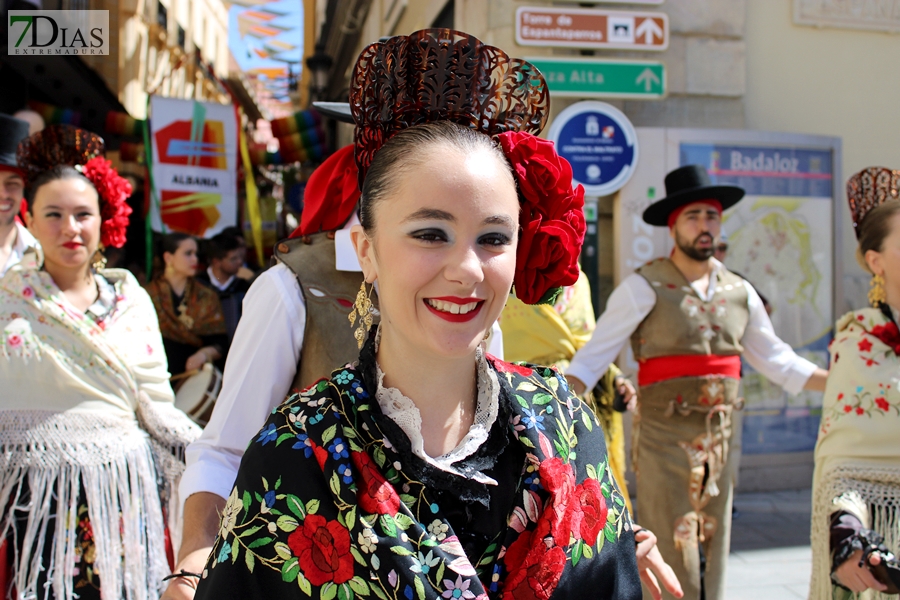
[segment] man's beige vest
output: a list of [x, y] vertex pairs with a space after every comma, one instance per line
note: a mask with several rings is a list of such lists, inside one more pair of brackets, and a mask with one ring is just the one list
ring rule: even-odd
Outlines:
[[[305, 302], [306, 312], [305, 332], [298, 366], [291, 388], [292, 392], [302, 390], [321, 378], [329, 376], [333, 370], [343, 365], [357, 360], [359, 352], [348, 317], [363, 281], [363, 273], [340, 271], [335, 269], [335, 246], [333, 231], [283, 241], [276, 245], [275, 254], [296, 276]], [[377, 304], [374, 292], [371, 299]]]
[[635, 359], [639, 361], [657, 357], [687, 355], [740, 355], [743, 351], [740, 341], [749, 320], [748, 294], [741, 278], [723, 268], [719, 273], [718, 281], [709, 283], [716, 286], [711, 302], [703, 301], [671, 260], [664, 258], [649, 263], [635, 271], [650, 283], [657, 297], [656, 305], [634, 332], [631, 339]]

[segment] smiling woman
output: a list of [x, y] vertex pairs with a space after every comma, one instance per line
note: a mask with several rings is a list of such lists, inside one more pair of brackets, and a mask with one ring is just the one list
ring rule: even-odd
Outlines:
[[184, 414], [174, 408], [160, 333], [150, 299], [127, 270], [101, 268], [94, 260], [100, 244], [122, 246], [127, 225], [129, 186], [102, 156], [102, 140], [94, 134], [70, 126], [52, 126], [20, 143], [17, 166], [28, 178], [26, 222], [43, 250], [31, 251], [0, 280], [0, 399], [0, 560], [0, 596], [66, 599], [112, 597], [157, 598], [168, 567], [165, 548], [167, 500], [180, 473], [183, 448], [198, 432]]
[[467, 35], [449, 30], [428, 30], [374, 44], [364, 50], [355, 66], [351, 96], [361, 188], [360, 222], [350, 233], [365, 278], [352, 317], [369, 316], [368, 289], [377, 285], [380, 325], [364, 336], [358, 363], [343, 366], [277, 407], [245, 453], [220, 531], [197, 591], [197, 598], [419, 598], [511, 598], [547, 600], [551, 597], [633, 600], [641, 597], [632, 524], [623, 497], [610, 477], [602, 432], [591, 411], [568, 390], [564, 379], [552, 368], [508, 364], [485, 353], [483, 340], [502, 311], [512, 288], [530, 303], [554, 298], [559, 285], [572, 285], [578, 277], [577, 259], [584, 233], [583, 190], [572, 188], [571, 169], [548, 142], [536, 138], [546, 116], [546, 84], [535, 68]]

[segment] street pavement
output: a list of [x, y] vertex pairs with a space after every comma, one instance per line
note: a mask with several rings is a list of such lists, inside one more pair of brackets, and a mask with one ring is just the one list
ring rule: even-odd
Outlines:
[[811, 553], [809, 540], [811, 492], [807, 490], [744, 494], [736, 494], [734, 503], [737, 511], [733, 524], [727, 579], [727, 600], [794, 600], [807, 598], [811, 565]]

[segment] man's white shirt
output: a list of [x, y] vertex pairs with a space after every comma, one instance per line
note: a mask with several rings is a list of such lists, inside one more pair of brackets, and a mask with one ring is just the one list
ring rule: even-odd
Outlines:
[[27, 249], [33, 247], [37, 247], [37, 241], [27, 229], [17, 221], [14, 223], [17, 232], [16, 241], [6, 262], [0, 269], [0, 278], [4, 275], [8, 269], [21, 261]]
[[[617, 286], [608, 299], [605, 311], [600, 317], [591, 339], [575, 355], [565, 373], [581, 380], [588, 389], [592, 389], [619, 354], [634, 332], [655, 306], [657, 299], [656, 294], [649, 282], [639, 274], [633, 273], [627, 277]], [[792, 394], [799, 393], [818, 366], [797, 355], [792, 348], [777, 336], [759, 295], [749, 283], [744, 281], [748, 296], [749, 321], [741, 341], [744, 351], [743, 356], [751, 366], [766, 377]], [[719, 273], [724, 265], [712, 258], [714, 267], [706, 293], [702, 293], [694, 283], [692, 287], [704, 301], [710, 301], [715, 293]]]
[[[251, 286], [243, 301], [243, 312], [227, 357], [223, 383], [211, 420], [200, 437], [186, 449], [186, 467], [178, 490], [182, 502], [191, 495], [200, 492], [211, 492], [223, 498], [228, 498], [237, 474], [242, 456], [249, 442], [258, 432], [273, 409], [283, 402], [294, 379], [304, 340], [306, 316], [305, 304], [296, 276], [286, 265], [280, 263], [261, 274]], [[349, 228], [360, 221], [355, 216], [335, 237], [336, 270], [361, 272], [349, 235]], [[488, 351], [499, 358], [503, 357], [502, 336], [495, 322]]]

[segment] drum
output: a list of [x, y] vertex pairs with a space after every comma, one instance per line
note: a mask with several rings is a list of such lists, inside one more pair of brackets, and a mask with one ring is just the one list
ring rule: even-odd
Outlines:
[[201, 426], [205, 426], [211, 416], [214, 405], [222, 384], [222, 373], [210, 363], [206, 363], [198, 372], [184, 379], [176, 391], [175, 406], [184, 412], [193, 420]]

